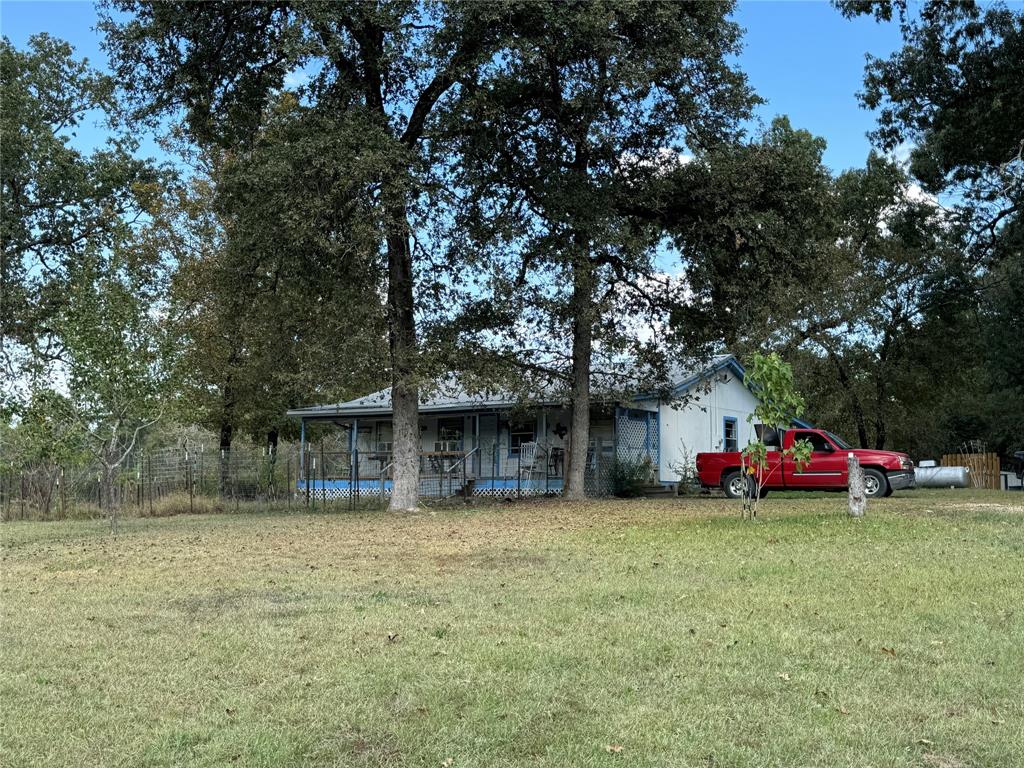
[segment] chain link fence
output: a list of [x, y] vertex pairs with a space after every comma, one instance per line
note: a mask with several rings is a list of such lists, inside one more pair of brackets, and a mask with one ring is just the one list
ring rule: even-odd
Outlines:
[[[228, 451], [191, 445], [136, 452], [118, 467], [110, 483], [105, 483], [99, 464], [20, 463], [10, 459], [0, 462], [0, 520], [51, 520], [101, 518], [116, 508], [118, 515], [159, 517], [173, 514], [223, 512], [270, 505], [343, 509], [382, 505], [390, 494], [394, 475], [393, 455], [374, 451], [340, 451], [321, 444], [306, 444], [304, 456], [296, 444], [273, 449], [237, 446]], [[473, 451], [420, 455], [420, 495], [425, 500], [476, 496], [507, 498], [559, 494], [563, 486], [563, 468], [540, 453], [528, 472], [518, 460], [510, 463], [497, 445]], [[620, 463], [611, 444], [596, 440], [588, 451], [584, 482], [586, 494], [600, 497], [615, 492], [615, 470]]]
[[185, 512], [225, 511], [246, 504], [295, 504], [299, 477], [299, 449], [295, 446], [285, 446], [275, 451], [245, 447], [224, 451], [185, 446], [134, 453], [116, 469], [111, 483], [104, 483], [102, 469], [98, 463], [69, 465], [46, 462], [27, 465], [9, 460], [0, 464], [0, 520], [53, 520], [103, 517], [112, 506], [122, 515], [160, 516]]

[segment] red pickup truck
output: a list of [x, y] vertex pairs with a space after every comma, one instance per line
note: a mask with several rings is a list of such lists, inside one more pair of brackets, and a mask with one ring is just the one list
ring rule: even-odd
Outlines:
[[[843, 440], [830, 432], [814, 429], [767, 430], [763, 434], [768, 449], [763, 492], [770, 490], [846, 490], [848, 482], [847, 455], [853, 452], [864, 469], [866, 494], [870, 497], [887, 496], [896, 490], [915, 487], [914, 467], [908, 455], [898, 452], [852, 448]], [[710, 488], [721, 487], [729, 498], [741, 498], [745, 483], [752, 481], [741, 474], [740, 452], [699, 453], [696, 457], [696, 468], [701, 486]], [[808, 440], [812, 447], [810, 462], [799, 467], [791, 456], [782, 457], [782, 451], [791, 447], [796, 440]]]

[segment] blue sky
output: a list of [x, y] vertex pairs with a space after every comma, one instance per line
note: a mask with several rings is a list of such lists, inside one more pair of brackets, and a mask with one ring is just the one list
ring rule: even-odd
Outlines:
[[[874, 115], [860, 107], [855, 95], [862, 85], [865, 52], [884, 57], [901, 43], [896, 24], [878, 24], [866, 17], [848, 21], [826, 2], [784, 2], [747, 0], [739, 4], [735, 18], [746, 28], [745, 49], [739, 62], [757, 92], [769, 102], [759, 109], [759, 117], [766, 122], [779, 113], [788, 115], [795, 127], [809, 130], [829, 142], [824, 160], [835, 172], [863, 164], [870, 147], [866, 134], [874, 125]], [[97, 16], [92, 2], [32, 2], [4, 0], [0, 3], [0, 31], [18, 47], [23, 47], [32, 33], [46, 32], [69, 41], [80, 56], [87, 56], [94, 65], [106, 66], [99, 35], [93, 30]]]

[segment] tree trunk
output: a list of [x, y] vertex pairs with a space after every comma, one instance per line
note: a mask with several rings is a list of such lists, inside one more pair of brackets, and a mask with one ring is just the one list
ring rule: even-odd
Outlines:
[[878, 450], [884, 450], [887, 438], [887, 432], [885, 420], [886, 403], [887, 395], [887, 386], [884, 377], [880, 374], [876, 381], [876, 400], [874, 417], [875, 435], [875, 448]]
[[572, 418], [564, 492], [565, 498], [578, 500], [585, 498], [585, 474], [589, 440], [590, 394], [590, 380], [594, 317], [593, 292], [593, 267], [589, 260], [580, 260], [573, 265], [573, 292], [571, 300], [571, 315], [573, 319], [572, 340], [572, 371], [571, 392]]
[[887, 433], [885, 420], [888, 391], [886, 373], [893, 337], [892, 333], [887, 329], [884, 334], [878, 353], [878, 367], [875, 379], [875, 386], [876, 390], [874, 422], [875, 428], [875, 448], [882, 451], [885, 447]]
[[413, 264], [408, 236], [407, 213], [402, 207], [392, 212], [392, 223], [395, 229], [387, 238], [388, 267], [388, 306], [389, 338], [392, 368], [393, 448], [393, 485], [389, 506], [392, 511], [411, 511], [417, 509], [419, 494], [419, 465], [420, 435], [418, 413], [418, 388], [416, 378], [416, 342], [413, 287]]
[[826, 347], [830, 358], [835, 366], [839, 381], [847, 394], [857, 429], [859, 445], [862, 448], [869, 448], [869, 442], [865, 416], [860, 401], [855, 392], [849, 376], [838, 354]]
[[220, 450], [219, 457], [219, 472], [218, 491], [220, 496], [224, 497], [228, 495], [230, 484], [230, 454], [233, 436], [233, 425], [226, 421], [221, 423], [219, 446]]
[[109, 520], [112, 534], [116, 535], [118, 531], [117, 506], [114, 497], [114, 468], [104, 464], [102, 471], [102, 482], [101, 491]]
[[267, 466], [266, 493], [271, 497], [276, 499], [277, 495], [276, 470], [277, 453], [279, 437], [278, 429], [274, 428], [267, 432]]

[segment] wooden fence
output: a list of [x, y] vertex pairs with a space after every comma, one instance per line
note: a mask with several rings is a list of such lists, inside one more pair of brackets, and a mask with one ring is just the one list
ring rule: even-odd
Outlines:
[[942, 466], [964, 466], [969, 468], [972, 487], [980, 489], [1000, 490], [1000, 462], [999, 455], [995, 453], [958, 453], [942, 455]]

